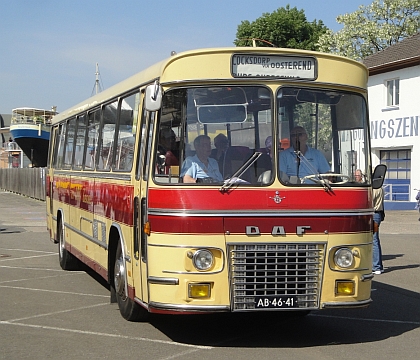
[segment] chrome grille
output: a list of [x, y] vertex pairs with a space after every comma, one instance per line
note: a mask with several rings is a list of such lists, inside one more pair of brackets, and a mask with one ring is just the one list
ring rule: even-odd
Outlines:
[[296, 296], [299, 308], [314, 309], [319, 308], [319, 299], [321, 291], [321, 285], [325, 248], [325, 243], [294, 243], [270, 244], [229, 244], [229, 251], [232, 311], [242, 311], [255, 309], [256, 298], [263, 296]]

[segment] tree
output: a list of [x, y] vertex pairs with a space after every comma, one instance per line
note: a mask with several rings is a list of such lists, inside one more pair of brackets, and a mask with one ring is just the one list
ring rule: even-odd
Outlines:
[[311, 50], [317, 50], [317, 46], [318, 38], [329, 29], [320, 21], [308, 22], [303, 10], [299, 10], [295, 7], [291, 9], [289, 4], [286, 8], [282, 7], [271, 13], [263, 13], [261, 17], [252, 22], [245, 20], [238, 27], [234, 44], [237, 46], [252, 46], [254, 38], [259, 46], [271, 46]]
[[343, 28], [335, 33], [329, 30], [320, 37], [318, 43], [319, 49], [325, 52], [329, 52], [359, 60], [384, 49], [400, 41], [409, 36], [416, 34], [420, 28], [420, 0], [375, 0], [368, 6], [361, 5], [355, 12], [338, 16], [336, 20], [339, 24], [343, 24]]

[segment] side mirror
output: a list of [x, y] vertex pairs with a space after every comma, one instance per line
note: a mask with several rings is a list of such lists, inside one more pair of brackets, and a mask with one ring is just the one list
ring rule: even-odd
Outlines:
[[156, 111], [160, 109], [162, 104], [162, 89], [158, 81], [156, 80], [153, 85], [149, 85], [146, 87], [145, 94], [144, 105], [145, 103], [145, 109], [149, 111]]
[[378, 189], [381, 187], [382, 187], [387, 169], [386, 165], [382, 164], [376, 166], [374, 172], [372, 176], [372, 185], [373, 189]]

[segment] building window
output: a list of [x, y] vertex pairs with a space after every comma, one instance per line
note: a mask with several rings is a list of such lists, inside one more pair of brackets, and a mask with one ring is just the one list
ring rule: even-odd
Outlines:
[[397, 150], [380, 150], [380, 163], [387, 165], [387, 171], [384, 182], [385, 200], [398, 201], [409, 201], [410, 193], [411, 171], [411, 149], [401, 149]]
[[387, 93], [387, 105], [388, 107], [397, 106], [399, 105], [399, 79], [391, 79], [393, 80], [388, 80], [386, 81]]

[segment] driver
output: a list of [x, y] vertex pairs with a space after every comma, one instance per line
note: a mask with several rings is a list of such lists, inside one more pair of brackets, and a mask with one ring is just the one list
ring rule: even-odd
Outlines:
[[183, 163], [181, 171], [181, 175], [184, 183], [209, 182], [223, 182], [223, 178], [219, 170], [218, 164], [216, 160], [210, 157], [211, 151], [211, 144], [210, 137], [206, 135], [200, 135], [195, 138], [194, 145], [197, 154], [187, 157]]
[[[285, 178], [289, 179], [292, 175], [301, 178], [310, 175], [325, 173], [330, 172], [330, 167], [322, 152], [307, 145], [308, 136], [306, 130], [300, 126], [295, 126], [290, 133], [290, 142], [291, 146], [280, 153], [280, 170], [283, 181]], [[297, 155], [304, 155], [300, 157]]]

